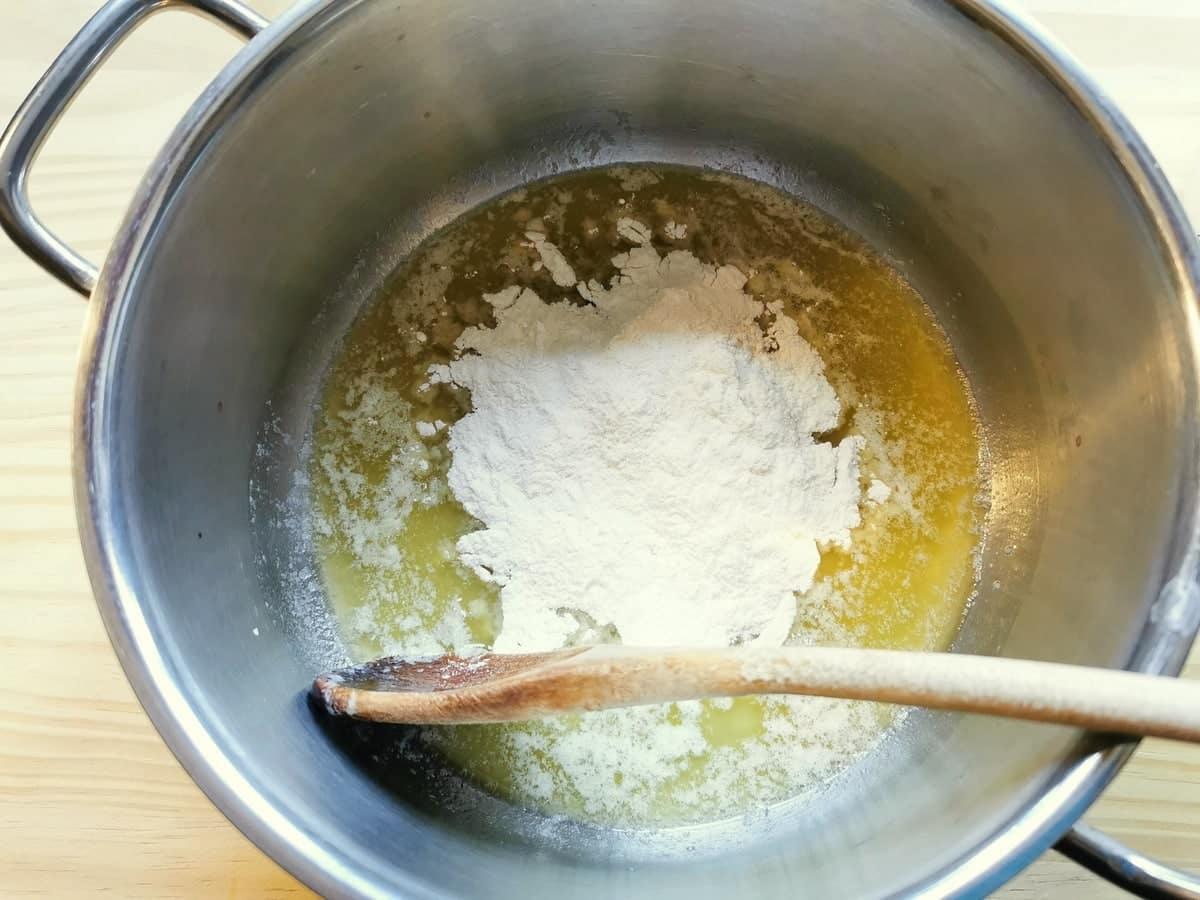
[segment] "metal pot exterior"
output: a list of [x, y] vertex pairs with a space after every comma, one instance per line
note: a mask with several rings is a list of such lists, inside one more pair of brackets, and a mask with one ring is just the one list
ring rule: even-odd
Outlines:
[[[270, 511], [250, 505], [248, 488], [267, 410], [283, 430], [300, 436], [325, 355], [358, 302], [409, 247], [463, 210], [530, 179], [592, 164], [650, 160], [711, 166], [756, 177], [813, 200], [889, 254], [925, 296], [949, 335], [975, 390], [992, 464], [991, 510], [979, 592], [956, 649], [1177, 673], [1196, 628], [1197, 252], [1182, 212], [1138, 138], [1065, 57], [1011, 15], [982, 0], [781, 4], [652, 2], [547, 7], [503, 0], [321, 3], [304, 1], [256, 36], [190, 110], [145, 178], [94, 290], [77, 394], [77, 503], [89, 571], [114, 644], [143, 704], [192, 776], [241, 829], [324, 895], [431, 898], [819, 896], [976, 895], [998, 885], [1057, 839], [1097, 795], [1131, 747], [1098, 747], [1068, 730], [956, 716], [919, 715], [852, 791], [727, 845], [697, 830], [698, 853], [683, 866], [620, 836], [555, 826], [497, 804], [441, 811], [379, 786], [316, 725], [301, 693], [331, 640], [305, 630], [263, 560]], [[9, 201], [5, 226], [20, 231], [20, 208]], [[56, 246], [43, 244], [42, 262], [54, 267]], [[117, 0], [124, 13], [155, 4]]]

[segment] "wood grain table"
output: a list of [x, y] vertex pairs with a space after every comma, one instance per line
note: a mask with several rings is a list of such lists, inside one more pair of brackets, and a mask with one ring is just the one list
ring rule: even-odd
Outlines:
[[[242, 837], [199, 792], [160, 741], [125, 682], [95, 610], [76, 537], [68, 456], [73, 375], [85, 304], [0, 240], [0, 617], [0, 653], [9, 682], [0, 696], [0, 897], [302, 897], [310, 894]], [[175, 14], [155, 17], [116, 53], [73, 108], [45, 150], [31, 181], [32, 199], [46, 221], [87, 257], [99, 261], [146, 162], [194, 97], [238, 46], [236, 40], [194, 16]], [[1020, 0], [1022, 6], [1077, 54], [1140, 128], [1196, 220], [1200, 222], [1200, 0]], [[1200, 749], [1152, 741], [1147, 743], [1086, 819], [1162, 861], [1200, 871]], [[6, 119], [45, 67], [98, 5], [98, 0], [0, 0], [0, 118]], [[1006, 898], [1102, 898], [1121, 894], [1051, 852], [998, 894]], [[286, 0], [256, 0], [257, 9], [271, 17], [287, 6]], [[1188, 674], [1200, 677], [1200, 657], [1194, 656]]]

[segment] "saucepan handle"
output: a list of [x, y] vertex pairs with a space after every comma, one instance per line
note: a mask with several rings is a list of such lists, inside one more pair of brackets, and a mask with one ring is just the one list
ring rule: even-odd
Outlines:
[[[1100, 831], [1079, 822], [1056, 844], [1056, 849], [1077, 863], [1133, 895], [1151, 900], [1200, 900], [1200, 877], [1172, 869], [1138, 853]], [[1195, 575], [1200, 569], [1200, 560], [1193, 552], [1181, 568], [1182, 573], [1169, 581], [1151, 608], [1143, 643], [1136, 656], [1137, 670], [1155, 672], [1176, 672], [1181, 669], [1192, 646], [1200, 619], [1200, 583]]]
[[111, 0], [96, 13], [62, 51], [19, 108], [0, 140], [0, 224], [16, 244], [32, 259], [60, 281], [86, 297], [90, 295], [97, 281], [98, 268], [62, 241], [37, 216], [30, 205], [27, 187], [30, 168], [56, 123], [96, 70], [122, 41], [151, 14], [167, 9], [176, 8], [201, 14], [250, 40], [268, 22], [237, 0]]
[[1141, 855], [1100, 831], [1084, 824], [1078, 824], [1055, 845], [1057, 850], [1089, 870], [1134, 895], [1149, 900], [1200, 900], [1200, 878], [1170, 868]]

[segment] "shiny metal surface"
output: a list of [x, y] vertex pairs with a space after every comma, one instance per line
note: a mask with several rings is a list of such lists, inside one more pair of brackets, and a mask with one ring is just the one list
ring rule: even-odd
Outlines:
[[1200, 879], [1171, 869], [1135, 852], [1093, 828], [1078, 824], [1072, 831], [1072, 841], [1063, 846], [1062, 852], [1091, 871], [1120, 886], [1136, 896], [1151, 900], [1193, 900], [1200, 895]]
[[59, 118], [105, 59], [148, 16], [173, 7], [203, 15], [248, 39], [266, 26], [267, 21], [236, 0], [112, 0], [104, 5], [67, 45], [17, 111], [0, 140], [0, 224], [19, 247], [50, 274], [85, 297], [90, 296], [97, 279], [97, 268], [56, 237], [31, 208], [27, 188], [29, 174], [38, 154]]
[[[890, 748], [806, 815], [743, 830], [754, 839], [665, 859], [643, 853], [629, 836], [597, 835], [479, 800], [450, 807], [422, 801], [422, 772], [385, 772], [347, 760], [348, 741], [324, 731], [301, 699], [317, 658], [338, 653], [337, 640], [289, 604], [269, 549], [278, 530], [269, 509], [246, 499], [265, 418], [284, 437], [265, 469], [286, 486], [325, 354], [357, 304], [411, 245], [467, 208], [523, 181], [582, 166], [637, 159], [705, 165], [750, 175], [812, 200], [888, 252], [923, 294], [951, 337], [976, 393], [992, 459], [991, 513], [979, 597], [965, 623], [958, 649], [1175, 672], [1196, 629], [1198, 254], [1183, 214], [1141, 142], [1067, 57], [1010, 14], [982, 0], [859, 0], [785, 4], [650, 2], [546, 8], [502, 0], [440, 2], [302, 2], [263, 32], [226, 68], [177, 129], [139, 190], [94, 291], [78, 393], [77, 497], [83, 541], [99, 604], [131, 681], [166, 740], [213, 800], [279, 861], [326, 895], [450, 898], [978, 895], [1004, 881], [1061, 835], [1095, 797], [1132, 748], [1098, 746], [1067, 730], [963, 717], [920, 715]], [[676, 841], [706, 845], [702, 828]]]

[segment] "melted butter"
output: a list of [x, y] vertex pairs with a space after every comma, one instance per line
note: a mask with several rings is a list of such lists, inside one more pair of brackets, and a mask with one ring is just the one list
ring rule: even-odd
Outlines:
[[[733, 265], [753, 275], [746, 289], [761, 299], [779, 300], [820, 354], [847, 413], [832, 441], [853, 433], [864, 436], [863, 473], [886, 482], [893, 494], [884, 504], [866, 504], [850, 550], [825, 549], [814, 588], [799, 600], [793, 641], [914, 649], [944, 649], [953, 638], [974, 585], [980, 526], [981, 452], [969, 392], [946, 339], [915, 292], [884, 261], [827, 218], [794, 200], [752, 182], [684, 170], [641, 167], [584, 172], [535, 185], [471, 213], [420, 247], [355, 324], [335, 362], [314, 428], [312, 482], [319, 555], [330, 601], [353, 654], [363, 659], [416, 646], [427, 652], [466, 643], [491, 643], [501, 623], [497, 591], [455, 561], [454, 541], [478, 526], [446, 488], [445, 426], [434, 435], [417, 435], [414, 421], [452, 423], [469, 410], [469, 397], [449, 386], [426, 387], [428, 366], [450, 359], [454, 341], [465, 327], [490, 323], [491, 311], [479, 297], [516, 283], [534, 288], [548, 302], [580, 302], [533, 266], [532, 251], [521, 246], [525, 229], [537, 219], [583, 279], [612, 277], [616, 218], [627, 215], [653, 227], [657, 249], [688, 249], [707, 262]], [[562, 764], [556, 749], [596, 726], [577, 716], [546, 723], [430, 729], [425, 736], [470, 779], [498, 795], [552, 812], [623, 824], [711, 820], [817, 787], [832, 771], [788, 767], [785, 753], [756, 753], [797, 708], [770, 697], [701, 704], [697, 719], [678, 704], [640, 711], [652, 740], [697, 722], [705, 744], [664, 777], [652, 781], [619, 763], [583, 782]], [[893, 708], [858, 705], [877, 735], [865, 744], [846, 745], [858, 756], [893, 721]], [[668, 221], [687, 226], [684, 238], [669, 241], [663, 229]], [[613, 802], [598, 803], [593, 795], [609, 784]]]

